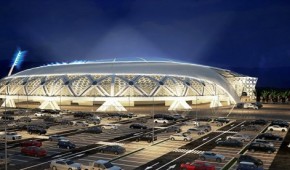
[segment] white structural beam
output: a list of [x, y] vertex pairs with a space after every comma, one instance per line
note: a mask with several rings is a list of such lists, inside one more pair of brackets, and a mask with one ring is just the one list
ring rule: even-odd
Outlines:
[[173, 101], [173, 102], [170, 106], [168, 110], [189, 110], [193, 108], [184, 100], [180, 99], [176, 100]]
[[104, 102], [97, 110], [99, 112], [114, 111], [127, 111], [124, 107], [119, 101], [115, 100], [108, 100]]
[[56, 110], [60, 110], [60, 108], [56, 101], [45, 101], [38, 107], [41, 109], [49, 109]]
[[6, 98], [1, 106], [2, 107], [16, 108], [16, 105], [13, 99], [11, 99], [7, 98], [7, 100]]
[[214, 96], [211, 101], [210, 106], [210, 108], [219, 107], [223, 105], [221, 103], [218, 96]]

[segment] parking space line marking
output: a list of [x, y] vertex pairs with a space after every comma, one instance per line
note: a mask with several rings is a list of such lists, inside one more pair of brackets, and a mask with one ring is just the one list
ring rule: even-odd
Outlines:
[[[179, 159], [188, 154], [190, 152], [187, 152], [178, 157], [172, 160], [158, 168], [155, 170], [158, 170], [166, 166]], [[227, 131], [226, 131], [222, 133], [209, 140], [198, 146], [193, 149], [194, 150], [195, 150], [208, 143], [218, 138], [227, 132]], [[232, 131], [231, 130], [239, 126], [245, 122], [244, 120], [243, 122], [242, 122], [235, 126], [231, 127], [228, 131]]]

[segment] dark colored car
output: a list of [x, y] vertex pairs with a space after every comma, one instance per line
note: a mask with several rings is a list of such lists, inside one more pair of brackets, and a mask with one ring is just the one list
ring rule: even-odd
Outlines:
[[251, 122], [251, 123], [255, 125], [266, 125], [267, 123], [267, 121], [263, 119], [258, 119]]
[[4, 110], [3, 115], [14, 115], [15, 114], [14, 111], [5, 111]]
[[132, 114], [128, 114], [122, 113], [118, 115], [122, 118], [132, 118]]
[[270, 140], [276, 140], [280, 141], [284, 139], [280, 136], [276, 135], [275, 135], [271, 133], [261, 133], [263, 134], [259, 134], [257, 137], [257, 139]]
[[25, 147], [32, 146], [41, 147], [42, 146], [42, 142], [41, 141], [33, 140], [29, 140], [27, 141], [21, 142], [20, 145], [21, 147]]
[[270, 126], [275, 125], [279, 125], [281, 127], [289, 127], [289, 123], [287, 121], [279, 120], [273, 120], [270, 125]]
[[195, 134], [202, 135], [206, 133], [204, 130], [196, 127], [191, 127], [193, 128], [189, 128], [187, 131], [187, 133], [191, 134]]
[[[153, 138], [152, 134], [145, 134], [141, 135], [135, 137], [137, 138], [133, 138], [136, 142], [143, 141], [148, 141], [146, 142], [151, 143], [153, 139]], [[157, 139], [157, 137], [155, 134], [154, 136], [154, 141], [158, 140]]]
[[237, 168], [237, 170], [263, 170], [265, 169], [261, 167], [254, 164], [255, 163], [249, 162], [240, 162]]
[[46, 156], [47, 152], [45, 149], [35, 146], [29, 146], [21, 149], [21, 153], [26, 155], [38, 157]]
[[45, 134], [48, 132], [43, 128], [35, 126], [32, 126], [27, 128], [27, 132], [30, 134], [39, 134], [40, 135]]
[[237, 161], [238, 163], [243, 162], [252, 162], [256, 165], [259, 166], [263, 165], [263, 161], [259, 159], [249, 155], [240, 155], [240, 156]]
[[48, 116], [46, 116], [42, 119], [46, 122], [56, 123], [57, 122], [57, 118], [52, 117]]
[[242, 147], [243, 145], [244, 144], [240, 141], [233, 139], [228, 139], [223, 141], [221, 140], [216, 142], [217, 145], [220, 146], [236, 147]]
[[252, 104], [257, 106], [259, 109], [263, 107], [263, 104], [260, 102], [256, 102], [252, 103]]
[[75, 118], [85, 118], [92, 117], [95, 116], [91, 113], [85, 112], [75, 112], [74, 115]]
[[31, 122], [31, 118], [29, 117], [22, 117], [16, 120], [18, 122]]
[[259, 131], [259, 128], [255, 125], [243, 125], [242, 127], [241, 125], [241, 130], [244, 131]]
[[85, 131], [85, 132], [90, 133], [97, 134], [102, 133], [102, 129], [99, 127], [90, 127], [86, 130]]
[[170, 115], [164, 114], [156, 114], [152, 117], [155, 119], [163, 118], [164, 119], [169, 120], [173, 120], [174, 121], [178, 119]]
[[14, 117], [10, 115], [4, 115], [0, 118], [3, 120], [14, 120]]
[[121, 154], [126, 152], [126, 149], [124, 147], [117, 145], [108, 145], [106, 146], [105, 146], [99, 149], [100, 152], [104, 153], [107, 152], [105, 153], [110, 153], [117, 154], [115, 155]]
[[173, 132], [180, 133], [181, 131], [180, 127], [176, 126], [171, 126], [167, 128], [166, 127], [165, 132]]
[[57, 145], [58, 145], [59, 148], [73, 149], [76, 148], [76, 145], [71, 142], [68, 140], [59, 140]]
[[237, 102], [236, 107], [241, 109], [244, 108], [244, 103], [238, 103]]
[[129, 128], [134, 129], [147, 129], [147, 126], [143, 124], [137, 123], [133, 123], [135, 124], [131, 124], [129, 127]]
[[194, 119], [196, 121], [207, 122], [211, 122], [212, 120], [212, 118], [206, 117], [202, 117]]
[[218, 117], [220, 118], [215, 118], [214, 120], [215, 122], [224, 123], [228, 123], [231, 121], [227, 118], [223, 117]]
[[248, 147], [248, 150], [253, 151], [251, 152], [257, 151], [261, 151], [269, 153], [272, 153], [276, 151], [276, 150], [275, 148], [265, 144], [261, 143], [252, 142]]

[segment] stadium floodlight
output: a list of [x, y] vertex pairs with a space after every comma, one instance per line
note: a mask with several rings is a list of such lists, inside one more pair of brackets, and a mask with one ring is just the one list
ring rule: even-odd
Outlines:
[[22, 50], [18, 48], [14, 55], [14, 59], [10, 70], [8, 74], [9, 77], [12, 73], [15, 66], [17, 67], [21, 67], [20, 66], [23, 61], [23, 59], [26, 53], [26, 51], [20, 51]]

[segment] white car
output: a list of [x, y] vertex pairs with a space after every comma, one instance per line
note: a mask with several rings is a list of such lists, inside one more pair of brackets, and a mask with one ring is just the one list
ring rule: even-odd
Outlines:
[[22, 138], [23, 137], [15, 132], [7, 132], [7, 134], [5, 135], [5, 132], [0, 132], [0, 139], [5, 139], [5, 137], [6, 135], [7, 136], [7, 140], [17, 140]]
[[273, 131], [280, 131], [284, 132], [288, 131], [288, 128], [279, 126], [280, 125], [271, 125], [273, 126], [269, 126], [268, 129], [268, 130]]
[[190, 121], [185, 123], [188, 125], [199, 126], [200, 124], [200, 122], [196, 121]]
[[56, 160], [52, 160], [50, 166], [51, 169], [54, 170], [79, 170], [81, 169], [81, 165], [80, 163], [76, 163], [70, 160], [64, 159], [60, 159]]
[[45, 116], [45, 113], [39, 112], [38, 112], [34, 114], [34, 116], [39, 117]]
[[255, 110], [259, 109], [257, 105], [250, 103], [244, 103], [244, 108], [247, 109], [257, 109]]
[[170, 122], [168, 120], [161, 118], [157, 118], [159, 119], [154, 119], [154, 122], [157, 123], [165, 123], [163, 124]]
[[111, 124], [104, 124], [106, 125], [102, 125], [101, 128], [104, 129], [114, 129], [115, 130], [119, 128], [115, 125]]
[[187, 141], [191, 141], [192, 139], [192, 137], [188, 135], [186, 135], [182, 133], [180, 133], [171, 135], [170, 136], [169, 138], [172, 140], [176, 140]]

